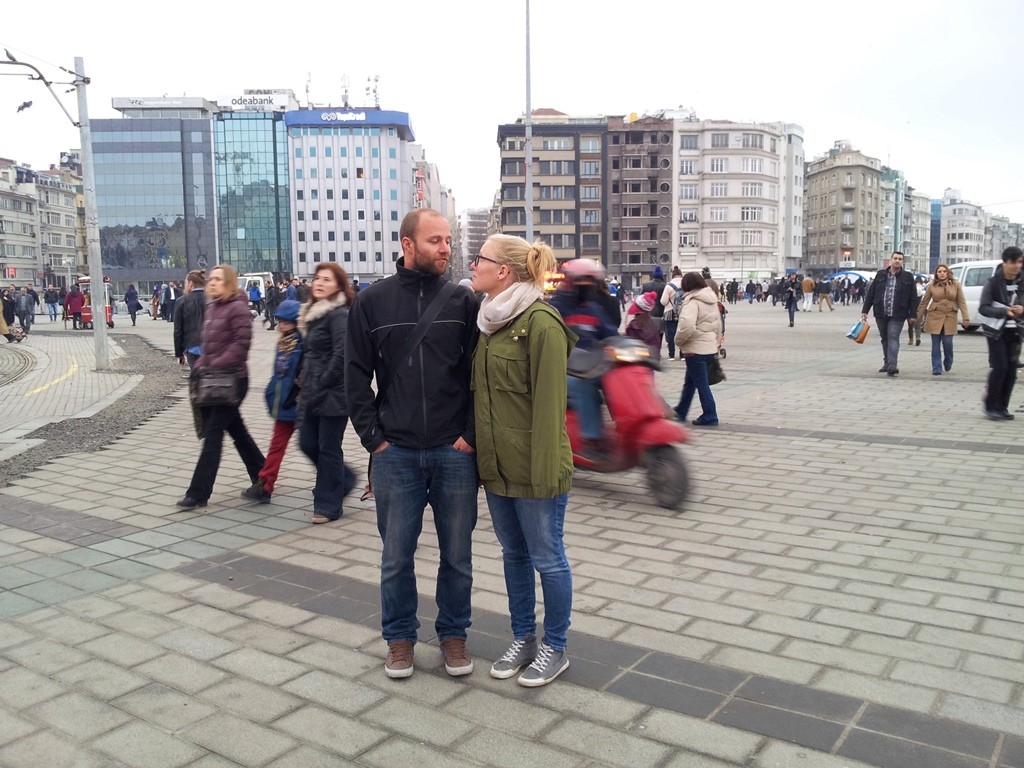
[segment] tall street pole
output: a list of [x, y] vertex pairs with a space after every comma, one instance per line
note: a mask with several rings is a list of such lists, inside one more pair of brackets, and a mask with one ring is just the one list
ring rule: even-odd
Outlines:
[[82, 57], [75, 57], [75, 85], [77, 94], [82, 156], [87, 254], [90, 279], [95, 349], [96, 371], [110, 370], [109, 351], [107, 343], [106, 308], [106, 288], [103, 277], [99, 237], [98, 214], [95, 185], [95, 175], [86, 90], [89, 80], [84, 73], [84, 62]]
[[525, 128], [525, 192], [526, 240], [532, 244], [534, 239], [533, 212], [532, 136], [531, 80], [530, 37], [530, 7], [529, 0], [525, 0], [526, 18], [526, 105]]

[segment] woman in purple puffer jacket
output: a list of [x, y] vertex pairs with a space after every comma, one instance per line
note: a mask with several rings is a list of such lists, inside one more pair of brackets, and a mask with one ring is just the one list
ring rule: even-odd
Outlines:
[[248, 473], [251, 483], [255, 483], [265, 462], [264, 456], [248, 432], [239, 410], [248, 388], [247, 359], [252, 337], [252, 323], [246, 295], [239, 289], [237, 272], [229, 265], [217, 265], [211, 272], [206, 283], [207, 300], [201, 339], [201, 354], [193, 368], [193, 375], [201, 376], [204, 369], [234, 372], [237, 378], [239, 405], [201, 406], [204, 428], [204, 443], [188, 490], [177, 506], [186, 508], [205, 507], [211, 494], [221, 459], [224, 431], [231, 436]]

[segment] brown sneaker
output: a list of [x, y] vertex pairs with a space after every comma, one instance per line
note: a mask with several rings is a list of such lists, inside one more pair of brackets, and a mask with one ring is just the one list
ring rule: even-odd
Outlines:
[[396, 640], [388, 643], [388, 654], [384, 666], [387, 677], [394, 679], [410, 677], [413, 673], [414, 643], [409, 640]]
[[440, 648], [446, 671], [450, 676], [459, 676], [471, 674], [473, 670], [473, 661], [466, 649], [466, 638], [450, 637], [440, 642]]

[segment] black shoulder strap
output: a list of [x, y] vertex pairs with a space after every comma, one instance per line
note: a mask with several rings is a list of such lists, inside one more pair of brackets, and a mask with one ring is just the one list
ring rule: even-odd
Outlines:
[[393, 360], [391, 374], [378, 391], [377, 402], [382, 404], [386, 392], [395, 378], [400, 367], [409, 357], [420, 343], [444, 305], [460, 286], [448, 280], [443, 286], [422, 315], [400, 351]]

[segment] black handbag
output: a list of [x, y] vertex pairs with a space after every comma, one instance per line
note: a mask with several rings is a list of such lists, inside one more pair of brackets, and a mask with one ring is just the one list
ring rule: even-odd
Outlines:
[[237, 406], [240, 402], [238, 395], [238, 381], [236, 373], [212, 369], [200, 369], [195, 398], [196, 405], [206, 407], [222, 405]]
[[711, 386], [726, 380], [726, 375], [718, 357], [716, 355], [710, 362], [708, 366], [708, 379]]

